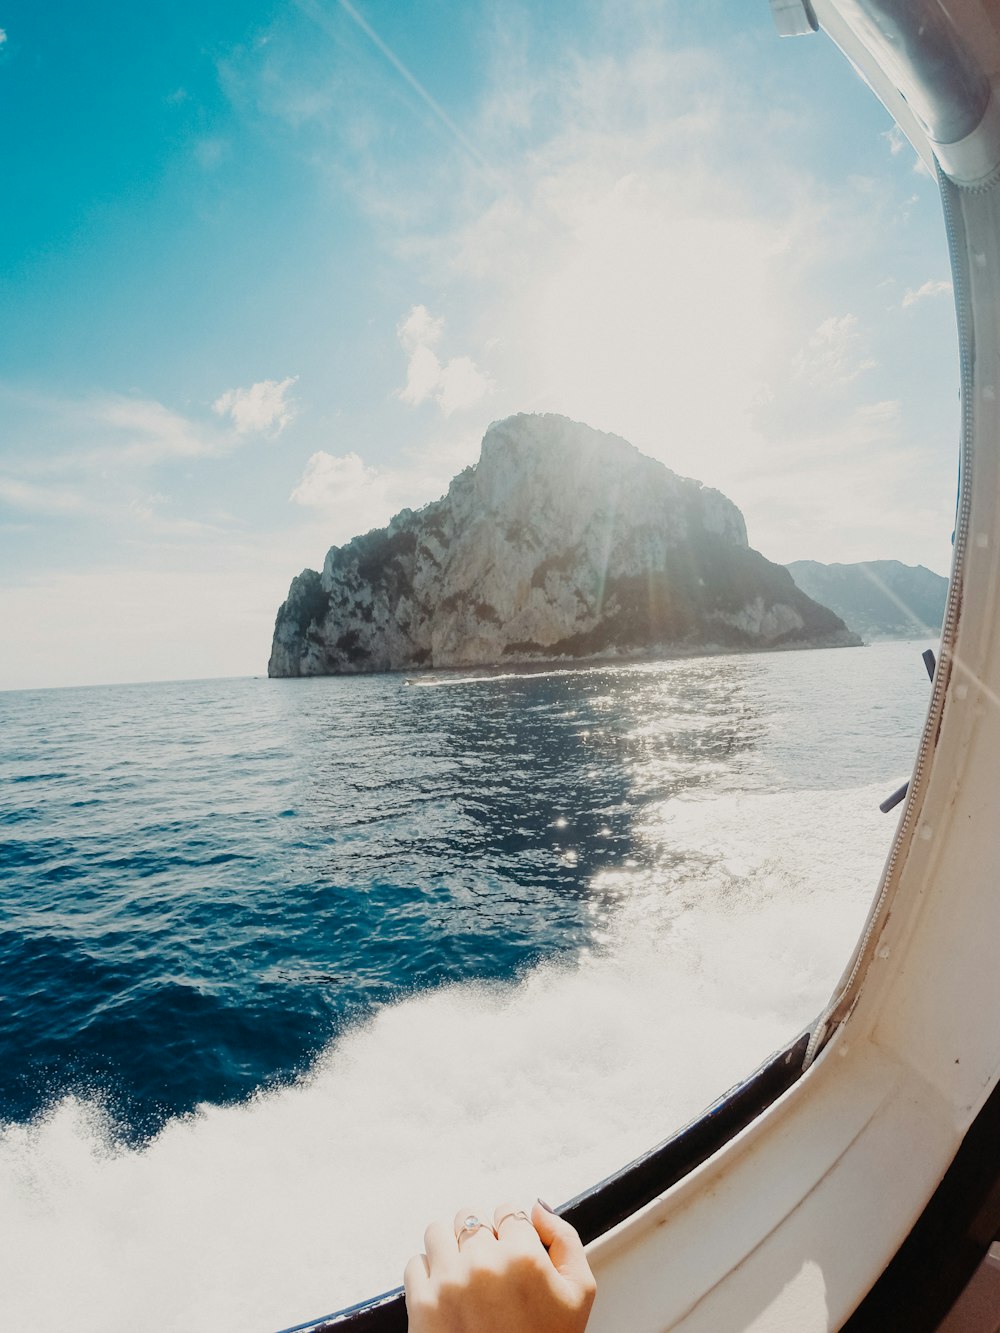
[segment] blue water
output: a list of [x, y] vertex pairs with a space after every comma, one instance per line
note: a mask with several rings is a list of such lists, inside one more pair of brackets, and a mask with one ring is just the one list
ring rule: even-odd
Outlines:
[[[813, 687], [819, 683], [825, 712], [833, 715], [845, 676], [855, 688], [857, 668], [917, 655], [892, 646], [850, 653], [724, 658], [409, 685], [399, 677], [291, 681], [233, 680], [16, 693], [1, 696], [0, 829], [4, 910], [0, 940], [0, 1118], [25, 1120], [66, 1092], [101, 1092], [125, 1133], [142, 1136], [202, 1101], [227, 1102], [300, 1072], [343, 1026], [399, 995], [460, 979], [508, 979], [540, 959], [580, 952], [595, 929], [593, 880], [600, 869], [650, 855], [635, 833], [645, 808], [702, 784], [780, 787], [804, 763], [813, 783], [843, 785], [846, 769], [905, 776], [914, 740], [913, 707], [902, 726], [898, 698], [912, 705], [926, 689], [915, 669], [881, 681], [888, 734], [873, 733], [881, 703], [869, 700], [869, 733], [823, 759], [816, 755]], [[785, 743], [773, 755], [760, 750], [782, 709]], [[776, 700], [789, 678], [805, 688]]]
[[876, 803], [908, 776], [929, 693], [917, 643], [863, 649], [709, 658], [499, 676], [215, 681], [0, 694], [0, 1327], [62, 1328], [61, 1290], [73, 1289], [79, 1329], [141, 1328], [151, 1299], [159, 1330], [275, 1328], [393, 1285], [431, 1210], [530, 1191], [564, 1199], [672, 1130], [812, 1018], [828, 995], [862, 923], [894, 825]]

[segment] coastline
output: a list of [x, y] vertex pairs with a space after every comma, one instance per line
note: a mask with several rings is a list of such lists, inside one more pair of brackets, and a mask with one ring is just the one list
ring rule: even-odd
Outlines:
[[[268, 675], [270, 680], [287, 680], [347, 676], [400, 676], [422, 680], [475, 672], [487, 678], [510, 673], [531, 674], [535, 671], [587, 669], [595, 666], [624, 665], [673, 660], [694, 660], [705, 657], [763, 655], [788, 652], [870, 647], [871, 643], [848, 631], [846, 635], [816, 636], [809, 640], [765, 645], [734, 646], [711, 643], [692, 645], [655, 645], [641, 649], [605, 650], [587, 655], [512, 655], [504, 660], [454, 662], [446, 665], [414, 665], [374, 670], [362, 668], [323, 672], [311, 672], [294, 675]], [[878, 642], [899, 642], [904, 641], [886, 639]]]

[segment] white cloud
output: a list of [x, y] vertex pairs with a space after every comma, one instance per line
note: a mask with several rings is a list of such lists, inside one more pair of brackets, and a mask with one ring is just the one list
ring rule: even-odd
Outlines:
[[432, 347], [441, 341], [444, 325], [444, 318], [431, 316], [425, 305], [416, 305], [397, 327], [397, 335], [402, 346], [408, 353], [407, 384], [396, 394], [402, 401], [417, 406], [429, 400], [436, 400], [445, 416], [474, 407], [495, 388], [494, 381], [480, 370], [469, 356], [454, 357], [443, 364]]
[[864, 372], [875, 367], [877, 363], [873, 358], [866, 356], [864, 340], [858, 328], [858, 319], [853, 313], [840, 316], [830, 316], [821, 323], [807, 342], [806, 347], [797, 353], [793, 362], [794, 375], [814, 388], [829, 389], [843, 387], [856, 379]]
[[424, 346], [415, 346], [411, 352], [407, 370], [407, 382], [404, 388], [398, 391], [398, 395], [403, 401], [414, 405], [418, 405], [428, 400], [434, 393], [441, 381], [442, 369], [439, 359], [431, 348]]
[[295, 416], [295, 405], [288, 400], [288, 391], [296, 380], [295, 376], [280, 382], [269, 380], [253, 384], [249, 389], [231, 389], [214, 401], [213, 412], [227, 421], [228, 429], [192, 419], [152, 399], [108, 394], [82, 403], [53, 404], [56, 414], [62, 417], [68, 432], [82, 442], [86, 437], [96, 445], [89, 453], [81, 451], [77, 456], [79, 463], [102, 460], [145, 465], [164, 461], [223, 455], [236, 447], [244, 436], [260, 433], [276, 437]]
[[354, 451], [339, 456], [323, 450], [314, 452], [307, 461], [302, 478], [288, 498], [297, 504], [312, 509], [321, 521], [325, 542], [342, 543], [367, 530], [384, 525], [402, 508], [416, 508], [443, 495], [453, 477], [478, 456], [480, 441], [478, 434], [460, 433], [449, 439], [440, 440], [404, 455], [396, 464], [386, 467], [371, 467]]
[[900, 155], [909, 146], [913, 152], [912, 170], [917, 174], [933, 179], [933, 173], [921, 155], [914, 147], [903, 131], [897, 124], [881, 133], [880, 137], [886, 142], [893, 157]]
[[[778, 340], [798, 300], [804, 271], [820, 261], [820, 235], [849, 247], [854, 238], [842, 205], [769, 162], [752, 172], [728, 140], [745, 123], [740, 92], [715, 56], [653, 46], [620, 58], [572, 58], [542, 81], [511, 89], [508, 67], [496, 71], [501, 98], [488, 101], [476, 129], [491, 160], [507, 163], [506, 188], [493, 192], [457, 226], [422, 242], [414, 252], [425, 272], [465, 315], [463, 336], [491, 349], [489, 366], [499, 386], [489, 404], [493, 417], [516, 411], [555, 411], [622, 435], [678, 470], [721, 485], [731, 462], [745, 454], [768, 383], [787, 381], [789, 355]], [[462, 377], [442, 382], [444, 354], [424, 341], [425, 354], [412, 359], [402, 399], [414, 402], [458, 392]], [[715, 163], [736, 151], [738, 168], [722, 176]], [[525, 107], [537, 129], [525, 148]], [[475, 402], [475, 380], [466, 399]]]
[[430, 347], [439, 342], [443, 332], [444, 324], [443, 317], [434, 318], [423, 304], [413, 307], [406, 318], [399, 325], [397, 331], [399, 339], [405, 350], [412, 352], [421, 347]]
[[405, 481], [395, 469], [381, 470], [368, 466], [354, 451], [340, 456], [321, 450], [312, 454], [308, 460], [301, 480], [288, 497], [295, 503], [313, 509], [322, 520], [325, 544], [341, 544], [370, 529], [385, 526], [394, 513], [413, 502], [413, 495], [407, 493]]
[[240, 426], [254, 419], [267, 423], [275, 412], [274, 405], [254, 398], [252, 390], [244, 391], [250, 398], [233, 402], [232, 409], [240, 420], [225, 424], [210, 419], [189, 417], [153, 399], [140, 396], [102, 393], [81, 399], [7, 392], [0, 385], [0, 398], [18, 422], [5, 439], [7, 474], [25, 478], [78, 476], [89, 480], [98, 500], [106, 496], [110, 479], [124, 479], [127, 470], [225, 456], [245, 442]]
[[80, 510], [86, 506], [82, 497], [75, 493], [61, 488], [52, 488], [10, 478], [0, 477], [0, 504], [35, 513], [63, 514]]
[[[100, 456], [113, 456], [123, 462], [151, 463], [171, 458], [193, 458], [216, 452], [220, 443], [202, 430], [189, 419], [154, 400], [110, 396], [91, 403], [85, 410], [100, 431], [101, 441], [96, 452]], [[126, 439], [107, 444], [109, 427], [113, 434]]]
[[268, 380], [255, 383], [248, 388], [227, 389], [213, 404], [213, 411], [221, 417], [228, 417], [239, 434], [262, 433], [277, 436], [295, 417], [295, 408], [288, 398], [289, 391], [297, 380], [297, 376], [278, 381]]
[[928, 280], [916, 289], [908, 289], [902, 299], [902, 307], [907, 308], [926, 298], [952, 293], [952, 282], [945, 280]]
[[2, 46], [8, 39], [6, 31], [0, 27], [0, 46]]
[[[529, 15], [501, 28], [470, 134], [496, 169], [487, 186], [471, 169], [455, 189], [455, 165], [418, 154], [388, 175], [374, 165], [375, 134], [358, 141], [352, 181], [360, 202], [392, 238], [396, 256], [417, 276], [425, 303], [402, 312], [397, 334], [407, 362], [395, 397], [415, 407], [430, 403], [468, 423], [516, 411], [557, 411], [623, 435], [670, 466], [729, 490], [752, 469], [768, 477], [776, 439], [822, 433], [868, 398], [897, 395], [896, 362], [868, 308], [843, 295], [844, 284], [868, 273], [889, 232], [898, 237], [900, 182], [850, 177], [802, 154], [802, 124], [790, 101], [768, 109], [762, 137], [758, 91], [719, 50], [685, 48], [647, 0], [636, 0], [643, 40], [590, 59], [577, 49], [553, 61], [537, 58]], [[885, 155], [909, 151], [903, 136], [886, 135]], [[620, 6], [599, 5], [609, 22], [620, 19]], [[487, 398], [480, 378], [486, 369], [494, 383]], [[418, 427], [430, 428], [436, 414], [426, 410]], [[794, 165], [783, 163], [781, 147], [790, 147]], [[850, 503], [849, 487], [839, 486], [840, 503]], [[817, 328], [819, 311], [837, 313]], [[813, 419], [823, 386], [819, 428]]]
[[493, 381], [479, 370], [470, 357], [460, 356], [450, 360], [442, 367], [435, 396], [446, 416], [456, 411], [466, 410], [474, 406], [494, 388]]
[[307, 462], [302, 479], [292, 492], [290, 499], [303, 506], [329, 509], [353, 502], [361, 492], [379, 484], [379, 477], [376, 470], [367, 466], [354, 451], [338, 457], [323, 450], [313, 453]]

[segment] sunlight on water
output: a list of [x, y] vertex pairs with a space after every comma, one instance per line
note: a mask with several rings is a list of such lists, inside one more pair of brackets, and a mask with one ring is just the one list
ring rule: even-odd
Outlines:
[[[805, 898], [789, 903], [800, 867], [773, 852], [741, 874], [732, 865], [707, 868], [702, 903], [692, 889], [668, 908], [645, 874], [621, 875], [614, 889], [623, 910], [595, 951], [567, 968], [541, 967], [516, 986], [457, 987], [395, 1005], [330, 1048], [303, 1084], [228, 1109], [211, 1108], [169, 1125], [145, 1150], [114, 1151], [93, 1108], [65, 1100], [42, 1123], [8, 1130], [0, 1150], [5, 1318], [11, 1327], [59, 1328], [72, 1291], [75, 1328], [142, 1327], [145, 1309], [160, 1329], [267, 1329], [331, 1309], [395, 1284], [431, 1213], [449, 1216], [464, 1203], [487, 1209], [502, 1197], [564, 1199], [616, 1168], [689, 1118], [767, 1055], [820, 1007], [861, 923], [866, 897], [849, 905], [823, 882], [808, 883]], [[851, 820], [876, 792], [837, 798], [833, 817]], [[869, 856], [854, 863], [869, 883], [874, 866]]]
[[[587, 943], [513, 979], [444, 986], [384, 1005], [334, 1038], [298, 1081], [228, 1106], [208, 1105], [173, 1119], [142, 1147], [122, 1143], [97, 1101], [63, 1096], [38, 1118], [0, 1130], [0, 1326], [13, 1329], [268, 1332], [396, 1285], [429, 1217], [500, 1200], [567, 1199], [680, 1126], [805, 1025], [824, 1004], [860, 929], [893, 830], [876, 805], [900, 776], [898, 755], [912, 750], [927, 683], [906, 685], [880, 722], [887, 687], [918, 649], [894, 645], [855, 662], [873, 675], [866, 715], [842, 680], [837, 656], [816, 654], [757, 661], [734, 695], [732, 668], [710, 666], [706, 685], [724, 696], [722, 714], [708, 714], [682, 677], [653, 667], [631, 669], [630, 689], [644, 682], [672, 701], [655, 714], [642, 707], [611, 737], [629, 781], [587, 817], [547, 800], [546, 836], [561, 857], [581, 849], [589, 887]], [[595, 672], [587, 716], [576, 719], [597, 764], [608, 763], [601, 718], [622, 707], [604, 688], [615, 677]], [[615, 802], [629, 804], [634, 825], [626, 853], [599, 864], [588, 849], [617, 818]], [[689, 761], [656, 747], [665, 727], [702, 752], [694, 780], [672, 787], [663, 774]], [[797, 725], [821, 696], [832, 711], [817, 722], [831, 744], [802, 759]], [[835, 714], [840, 689], [854, 699], [853, 711]], [[868, 743], [881, 725], [896, 747]], [[818, 696], [802, 692], [810, 671], [820, 683]]]

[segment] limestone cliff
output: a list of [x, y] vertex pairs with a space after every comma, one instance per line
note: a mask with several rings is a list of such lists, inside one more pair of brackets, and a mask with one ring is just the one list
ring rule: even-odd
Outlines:
[[268, 673], [274, 677], [525, 662], [567, 657], [727, 649], [854, 645], [859, 642], [838, 617], [800, 592], [788, 572], [749, 548], [742, 514], [723, 494], [677, 475], [619, 438], [554, 415], [518, 415], [489, 427], [478, 463], [454, 479], [446, 496], [416, 512], [404, 510], [387, 526], [329, 551], [321, 574], [308, 569], [295, 579], [277, 617]]

